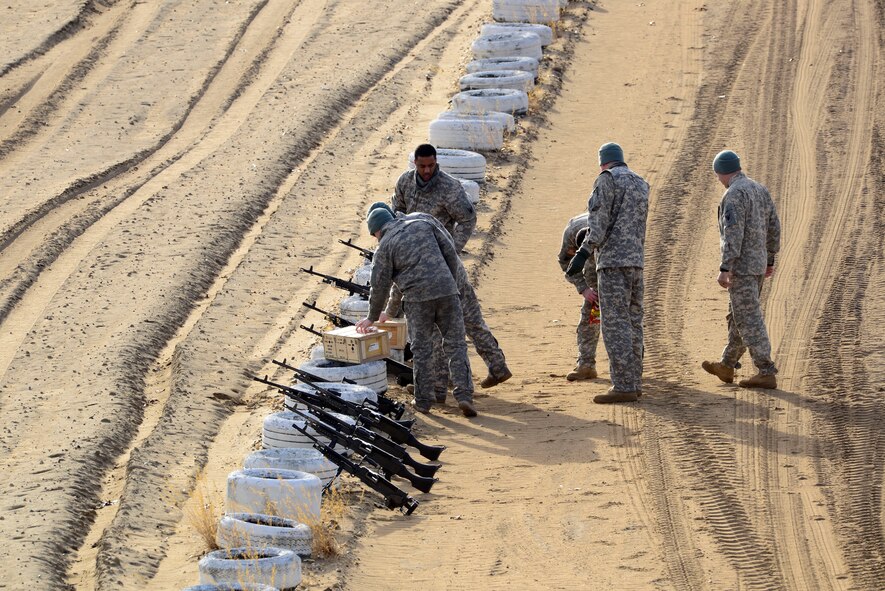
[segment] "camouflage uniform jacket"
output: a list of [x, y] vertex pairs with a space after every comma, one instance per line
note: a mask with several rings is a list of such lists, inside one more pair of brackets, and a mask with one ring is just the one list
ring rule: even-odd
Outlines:
[[774, 258], [780, 247], [780, 224], [776, 209], [768, 190], [763, 186], [741, 172], [734, 177], [724, 194], [718, 209], [718, 220], [720, 236], [721, 260], [721, 269], [730, 271], [738, 275], [764, 275], [767, 266], [774, 264]]
[[388, 298], [391, 286], [395, 282], [402, 291], [406, 301], [426, 301], [459, 294], [455, 279], [460, 262], [450, 237], [436, 226], [420, 219], [395, 219], [384, 225], [383, 234], [373, 258], [368, 318], [373, 321], [377, 320]]
[[397, 181], [392, 202], [393, 210], [408, 214], [418, 212], [427, 213], [439, 220], [452, 237], [457, 252], [461, 252], [472, 234], [476, 225], [476, 213], [459, 180], [437, 168], [436, 172], [427, 183], [420, 179], [416, 170], [410, 170], [403, 173]]
[[[402, 304], [403, 294], [395, 282], [391, 289], [385, 312], [389, 317], [394, 318], [402, 315]], [[410, 214], [404, 214], [400, 212], [396, 212], [397, 219], [421, 219], [433, 225], [442, 233], [449, 237], [450, 242], [451, 237], [439, 221], [429, 214], [418, 212]], [[465, 286], [470, 282], [463, 264], [459, 258], [457, 272], [455, 276], [456, 283], [459, 293], [465, 293]]]
[[644, 267], [644, 242], [648, 209], [649, 185], [644, 179], [632, 171], [624, 164], [619, 164], [601, 173], [597, 178], [588, 205], [588, 231], [583, 245], [588, 252], [596, 251], [597, 270], [605, 268], [630, 267]]
[[[587, 227], [587, 214], [583, 213], [571, 218], [563, 234], [561, 248], [558, 257], [559, 264], [564, 273], [575, 252], [582, 246], [575, 241], [579, 231]], [[594, 256], [591, 254], [584, 266], [583, 273], [572, 276], [565, 274], [566, 280], [573, 284], [579, 293], [583, 293], [588, 287], [597, 288], [597, 276]]]

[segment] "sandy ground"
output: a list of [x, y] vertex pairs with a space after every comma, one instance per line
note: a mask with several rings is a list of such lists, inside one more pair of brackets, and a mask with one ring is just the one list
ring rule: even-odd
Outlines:
[[[305, 588], [389, 589], [560, 588], [637, 589], [881, 589], [885, 580], [885, 401], [885, 277], [883, 41], [885, 6], [881, 0], [706, 3], [696, 0], [571, 2], [548, 54], [533, 112], [490, 164], [477, 231], [465, 255], [491, 325], [516, 376], [478, 401], [480, 417], [467, 421], [450, 406], [418, 420], [421, 437], [447, 444], [440, 482], [410, 519], [357, 500], [339, 532], [343, 556], [305, 563]], [[414, 10], [399, 1], [251, 0], [8, 2], [0, 26], [0, 531], [0, 589], [177, 589], [196, 582], [201, 543], [186, 519], [198, 474], [215, 491], [259, 441], [261, 420], [278, 402], [276, 395], [251, 385], [244, 371], [267, 371], [270, 357], [303, 359], [314, 339], [296, 327], [322, 320], [300, 306], [308, 298], [332, 308], [341, 295], [299, 274], [302, 265], [343, 274], [360, 260], [331, 238], [352, 236], [371, 246], [360, 219], [366, 203], [388, 197], [409, 149], [426, 138], [427, 123], [447, 106], [480, 25], [490, 19], [490, 1], [441, 0]], [[583, 209], [596, 172], [595, 147], [610, 139], [623, 144], [629, 164], [652, 183], [646, 270], [646, 380], [642, 402], [610, 408], [591, 404], [608, 382], [568, 384], [579, 301], [554, 262], [564, 222]], [[749, 174], [772, 189], [784, 227], [783, 251], [764, 298], [781, 388], [769, 393], [721, 385], [700, 370], [699, 361], [716, 356], [724, 343], [726, 295], [714, 282], [718, 258], [715, 213], [721, 191], [709, 169], [712, 156], [725, 146], [739, 151]]]

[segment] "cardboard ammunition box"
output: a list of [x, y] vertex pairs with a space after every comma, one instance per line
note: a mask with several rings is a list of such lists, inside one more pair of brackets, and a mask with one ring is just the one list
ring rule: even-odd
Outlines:
[[387, 331], [391, 333], [390, 349], [405, 349], [408, 340], [407, 331], [407, 322], [405, 318], [398, 318], [396, 319], [391, 319], [385, 322], [377, 322], [373, 325], [381, 330]]
[[325, 358], [328, 359], [356, 364], [381, 359], [390, 355], [390, 332], [380, 330], [364, 334], [357, 333], [355, 326], [350, 326], [329, 331], [323, 333], [323, 342]]

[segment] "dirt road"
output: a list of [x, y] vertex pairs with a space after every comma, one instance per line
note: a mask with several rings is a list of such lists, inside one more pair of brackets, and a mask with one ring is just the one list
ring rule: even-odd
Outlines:
[[[664, 1], [609, 2], [571, 2], [551, 48], [536, 111], [492, 163], [466, 261], [516, 377], [478, 400], [480, 417], [468, 421], [450, 408], [421, 419], [422, 436], [449, 444], [439, 483], [410, 520], [363, 504], [351, 519], [358, 536], [340, 532], [347, 552], [334, 562], [306, 564], [307, 588], [428, 589], [491, 588], [878, 589], [885, 580], [885, 435], [885, 330], [885, 217], [883, 39], [885, 4], [881, 0], [718, 3]], [[71, 0], [62, 3], [8, 1], [0, 41], [0, 477], [0, 588], [174, 589], [196, 582], [200, 542], [183, 517], [200, 469], [217, 488], [253, 447], [273, 398], [248, 382], [243, 370], [263, 370], [270, 356], [303, 358], [312, 340], [296, 327], [306, 319], [300, 302], [313, 297], [331, 307], [340, 296], [297, 273], [302, 265], [343, 272], [359, 261], [329, 238], [353, 236], [370, 245], [360, 220], [366, 203], [387, 197], [409, 149], [426, 138], [427, 125], [448, 103], [490, 2], [445, 0], [414, 12], [391, 0], [193, 1]], [[583, 209], [596, 172], [595, 147], [610, 139], [623, 144], [629, 164], [653, 186], [646, 259], [646, 383], [641, 403], [605, 408], [590, 402], [608, 383], [568, 384], [579, 301], [553, 261], [566, 220]], [[699, 368], [724, 345], [726, 296], [713, 280], [718, 263], [715, 212], [721, 191], [709, 169], [712, 156], [726, 146], [741, 153], [747, 173], [772, 189], [784, 228], [784, 246], [764, 300], [782, 388], [774, 392], [746, 391], [719, 384]]]

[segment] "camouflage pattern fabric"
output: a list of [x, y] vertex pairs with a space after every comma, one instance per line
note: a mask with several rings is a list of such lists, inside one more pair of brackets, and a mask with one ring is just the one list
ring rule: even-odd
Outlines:
[[733, 275], [731, 287], [729, 289], [729, 311], [726, 317], [728, 328], [728, 342], [722, 354], [722, 364], [733, 368], [749, 347], [751, 358], [762, 375], [776, 375], [777, 370], [771, 358], [771, 348], [760, 303], [760, 297], [765, 275]]
[[394, 211], [408, 214], [419, 212], [430, 214], [440, 222], [452, 237], [457, 252], [461, 252], [472, 234], [476, 225], [476, 213], [459, 180], [440, 170], [438, 165], [436, 171], [427, 183], [423, 182], [416, 170], [410, 170], [403, 173], [396, 183], [392, 204]]
[[[600, 332], [600, 324], [589, 324], [591, 305], [589, 301], [583, 300], [579, 323], [576, 330], [578, 350], [577, 366], [596, 367], [596, 353]], [[576, 239], [578, 232], [588, 226], [587, 213], [582, 213], [570, 219], [563, 233], [560, 251], [558, 257], [559, 265], [564, 273], [574, 254], [580, 247]], [[580, 295], [589, 287], [596, 289], [598, 284], [595, 259], [592, 254], [585, 263], [582, 273], [572, 276], [564, 274], [566, 280], [573, 284]]]
[[764, 275], [767, 266], [773, 265], [775, 256], [779, 250], [781, 229], [775, 206], [767, 189], [740, 171], [731, 181], [721, 200], [718, 210], [718, 219], [720, 235], [721, 268], [737, 275], [747, 275], [751, 276]]
[[373, 322], [377, 320], [388, 298], [394, 281], [402, 292], [404, 301], [427, 301], [458, 294], [455, 277], [461, 264], [450, 237], [437, 226], [424, 220], [397, 218], [385, 224], [381, 240], [373, 258], [368, 318]]
[[458, 403], [465, 400], [472, 402], [473, 394], [472, 376], [467, 354], [463, 317], [459, 299], [455, 294], [433, 300], [422, 301], [404, 300], [403, 305], [408, 321], [408, 332], [412, 344], [415, 397], [420, 405], [430, 405], [434, 400], [434, 370], [432, 364], [432, 345], [434, 333], [438, 330], [442, 338], [442, 349], [448, 362], [448, 371], [454, 386], [453, 394]]
[[643, 339], [643, 269], [636, 267], [598, 269], [602, 337], [610, 360], [610, 376], [614, 389], [623, 392], [633, 392], [641, 390], [644, 348]]
[[584, 250], [588, 252], [596, 252], [596, 269], [644, 266], [644, 244], [648, 207], [649, 187], [646, 181], [622, 163], [602, 172], [594, 183], [594, 188], [588, 203], [588, 230], [583, 245]]

